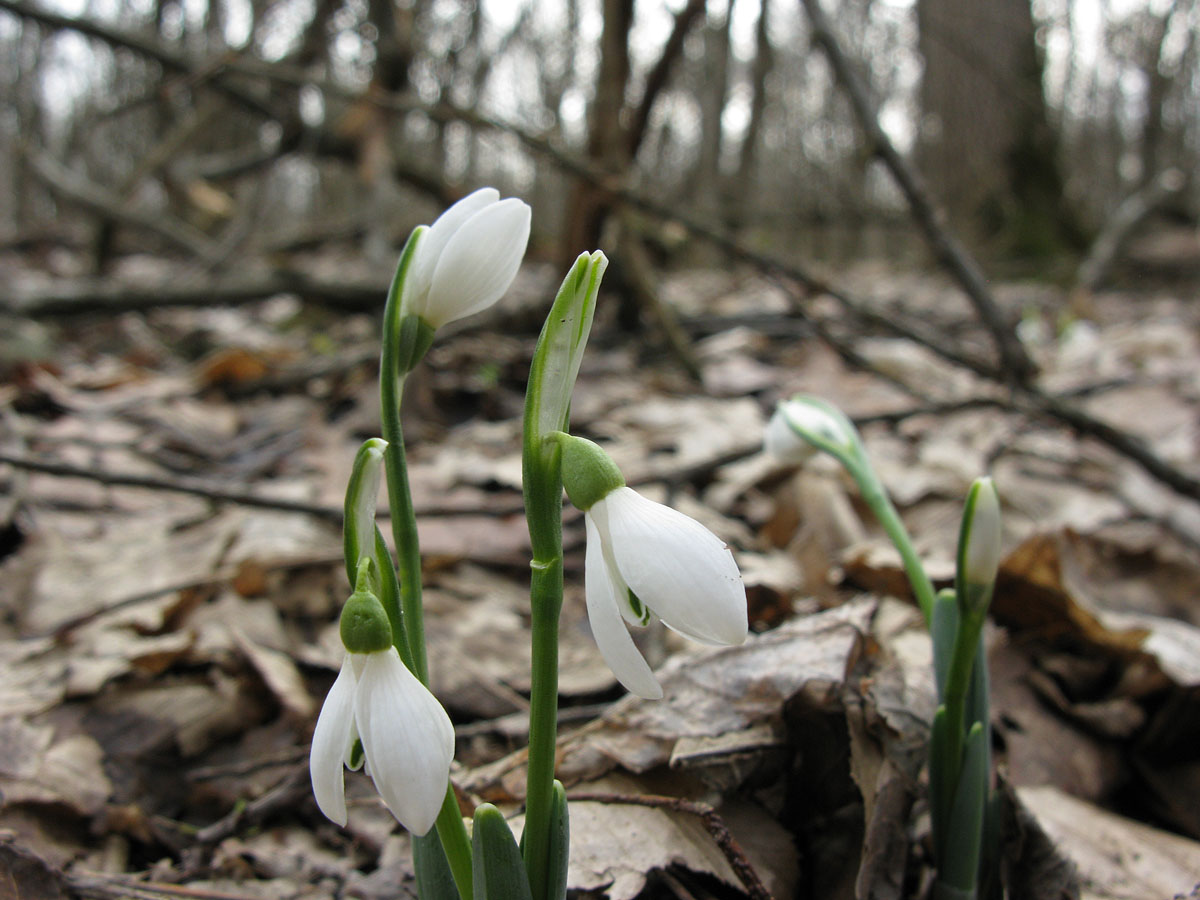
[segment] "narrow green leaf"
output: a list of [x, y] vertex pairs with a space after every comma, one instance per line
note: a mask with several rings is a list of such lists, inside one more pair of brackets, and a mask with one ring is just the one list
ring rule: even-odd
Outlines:
[[[351, 585], [355, 584], [358, 564], [361, 557], [370, 555], [374, 545], [370, 543], [374, 529], [375, 512], [382, 472], [382, 461], [387, 442], [379, 438], [371, 438], [362, 444], [354, 460], [344, 499], [343, 543], [346, 572]], [[382, 561], [375, 559], [377, 565]]]
[[551, 814], [549, 826], [549, 849], [546, 874], [547, 882], [545, 896], [550, 900], [565, 900], [567, 887], [569, 855], [569, 812], [565, 790], [561, 782], [554, 780]]
[[961, 773], [951, 808], [944, 856], [940, 862], [939, 881], [953, 887], [974, 893], [978, 879], [985, 810], [988, 803], [988, 751], [985, 731], [979, 722], [970, 729], [967, 737]]
[[474, 900], [532, 900], [532, 894], [521, 853], [507, 821], [496, 807], [485, 803], [476, 808], [473, 830], [473, 866]]
[[953, 785], [950, 781], [952, 774], [949, 770], [946, 711], [945, 706], [938, 706], [931, 727], [929, 750], [929, 797], [933, 836], [935, 861], [940, 865], [943, 858], [949, 814], [949, 804], [953, 796]]
[[960, 614], [954, 592], [945, 588], [936, 595], [932, 620], [930, 625], [933, 650], [933, 658], [936, 686], [939, 702], [945, 701], [946, 681], [950, 669]]
[[447, 859], [435, 830], [431, 830], [427, 835], [413, 837], [413, 858], [419, 900], [461, 900]]

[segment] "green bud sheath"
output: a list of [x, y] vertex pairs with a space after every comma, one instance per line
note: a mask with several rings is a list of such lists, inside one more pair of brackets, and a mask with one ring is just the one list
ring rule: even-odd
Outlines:
[[397, 365], [401, 374], [406, 374], [414, 368], [427, 353], [434, 340], [436, 329], [419, 316], [410, 314], [401, 319], [397, 347]]
[[596, 503], [618, 488], [625, 486], [625, 481], [620, 471], [609, 455], [593, 441], [559, 432], [551, 436], [558, 441], [562, 449], [561, 462], [562, 483], [573, 505], [586, 512]]
[[364, 590], [356, 590], [348, 599], [343, 609], [340, 620], [340, 635], [344, 646], [350, 653], [368, 653], [384, 651], [392, 647], [392, 631], [385, 611], [379, 599], [374, 593]]

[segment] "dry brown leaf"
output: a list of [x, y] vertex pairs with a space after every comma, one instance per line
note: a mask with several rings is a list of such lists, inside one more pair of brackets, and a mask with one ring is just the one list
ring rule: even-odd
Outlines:
[[1200, 843], [1183, 838], [1119, 816], [1070, 795], [1054, 786], [1018, 788], [1018, 797], [1062, 853], [1076, 865], [1080, 876], [1083, 900], [1160, 900], [1191, 890], [1200, 872]]
[[305, 686], [304, 680], [291, 657], [280, 651], [257, 643], [244, 632], [235, 628], [234, 637], [237, 645], [284, 709], [300, 721], [307, 721], [315, 710], [315, 702]]
[[[636, 774], [667, 764], [680, 741], [717, 737], [755, 729], [782, 716], [783, 705], [810, 686], [819, 704], [832, 686], [841, 685], [855, 661], [876, 606], [872, 599], [861, 599], [827, 612], [790, 622], [771, 632], [751, 636], [741, 647], [707, 648], [673, 656], [657, 674], [664, 689], [664, 699], [652, 702], [629, 696], [616, 704], [600, 720], [560, 739], [558, 777], [566, 784], [597, 779], [618, 766]], [[472, 771], [464, 778], [463, 786], [498, 803], [523, 796], [523, 752]], [[719, 768], [725, 763], [719, 756], [710, 762]]]
[[42, 535], [48, 548], [29, 604], [20, 622], [25, 633], [44, 634], [74, 621], [93, 616], [132, 599], [176, 589], [211, 577], [239, 527], [240, 515], [221, 515], [195, 525], [180, 522], [174, 513], [103, 521], [103, 531], [86, 541], [68, 540], [54, 533]]
[[[674, 868], [711, 876], [733, 889], [742, 887], [729, 862], [697, 815], [679, 810], [626, 803], [572, 800], [568, 890], [600, 893], [609, 900], [632, 900], [642, 892], [652, 874]], [[754, 803], [740, 803], [718, 809], [721, 819], [768, 890], [776, 897], [792, 897], [798, 882], [796, 852], [790, 835], [769, 815]], [[645, 793], [645, 785], [637, 779], [615, 775], [577, 787], [577, 792], [636, 797]], [[519, 836], [524, 817], [516, 816], [511, 823]]]
[[81, 817], [89, 817], [100, 811], [113, 789], [103, 768], [103, 751], [95, 740], [83, 733], [58, 738], [52, 725], [35, 725], [19, 719], [10, 718], [0, 722], [0, 794], [5, 805], [22, 803], [57, 804], [73, 811]]
[[31, 715], [50, 709], [61, 701], [65, 694], [66, 657], [50, 638], [15, 641], [0, 641], [0, 668], [5, 674], [0, 680], [0, 719], [21, 715]]
[[264, 716], [262, 705], [236, 680], [214, 671], [210, 678], [176, 678], [100, 696], [93, 707], [98, 717], [95, 733], [108, 754], [134, 757], [175, 744], [184, 756], [196, 756], [221, 737], [237, 733], [258, 723]]
[[1093, 645], [1125, 653], [1139, 650], [1148, 633], [1140, 629], [1117, 631], [1106, 628], [1096, 615], [1072, 589], [1069, 570], [1065, 569], [1061, 535], [1043, 534], [1029, 538], [1006, 556], [999, 572], [991, 611], [996, 620], [1015, 629], [1036, 631], [1045, 635], [1072, 635]]
[[1027, 650], [998, 639], [989, 654], [992, 717], [1005, 748], [1001, 757], [1009, 779], [1015, 786], [1055, 785], [1080, 797], [1099, 800], [1108, 796], [1128, 776], [1120, 750], [1110, 741], [1099, 738], [1092, 732], [1066, 720], [1043, 701], [1033, 687], [1030, 676], [1035, 671]]

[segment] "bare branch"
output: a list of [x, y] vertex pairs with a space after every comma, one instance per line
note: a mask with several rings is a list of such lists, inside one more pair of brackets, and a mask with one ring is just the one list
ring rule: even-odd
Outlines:
[[[40, 8], [24, 0], [0, 0], [0, 10], [5, 10], [54, 30], [72, 30], [106, 42], [114, 46], [127, 48], [156, 61], [166, 69], [191, 76], [196, 75], [203, 67], [192, 62], [158, 41], [111, 28], [82, 16], [68, 16]], [[269, 118], [275, 118], [278, 114], [268, 103], [224, 79], [214, 78], [214, 87], [243, 106]]]
[[34, 174], [51, 190], [65, 198], [80, 204], [122, 224], [151, 231], [174, 245], [207, 262], [215, 262], [220, 254], [217, 245], [201, 232], [183, 223], [175, 221], [166, 215], [156, 216], [129, 208], [119, 195], [74, 173], [47, 155], [26, 150], [26, 158]]
[[153, 285], [130, 285], [108, 279], [87, 279], [67, 282], [51, 289], [31, 291], [12, 291], [0, 299], [0, 312], [30, 317], [79, 315], [96, 313], [113, 314], [171, 307], [204, 307], [254, 302], [282, 293], [292, 293], [310, 301], [346, 310], [369, 311], [381, 309], [388, 285], [388, 280], [321, 279], [296, 271], [281, 270], [273, 272], [217, 279], [199, 279], [192, 283]]
[[1184, 175], [1179, 169], [1169, 169], [1127, 197], [1121, 202], [1092, 245], [1076, 272], [1077, 289], [1092, 292], [1104, 282], [1122, 250], [1136, 229], [1168, 200], [1181, 192], [1187, 182]]

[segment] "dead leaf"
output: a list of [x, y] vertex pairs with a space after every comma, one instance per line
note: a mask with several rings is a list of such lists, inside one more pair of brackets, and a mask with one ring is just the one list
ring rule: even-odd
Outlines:
[[[618, 766], [636, 774], [667, 764], [680, 741], [718, 737], [752, 729], [782, 716], [784, 706], [810, 685], [819, 697], [843, 683], [857, 656], [876, 604], [872, 599], [862, 599], [826, 612], [790, 622], [771, 632], [752, 636], [740, 647], [698, 649], [672, 657], [657, 675], [664, 688], [664, 699], [652, 702], [629, 696], [615, 704], [600, 720], [560, 739], [558, 777], [567, 785], [598, 778]], [[463, 787], [495, 802], [523, 797], [523, 751], [472, 771], [463, 779]]]
[[1200, 872], [1200, 843], [1126, 819], [1067, 794], [1055, 786], [1018, 788], [1017, 794], [1061, 852], [1076, 865], [1080, 876], [1083, 900], [1142, 900], [1170, 897], [1190, 890]]
[[57, 900], [68, 897], [64, 886], [61, 872], [55, 870], [30, 851], [6, 842], [0, 842], [0, 897], [4, 900]]

